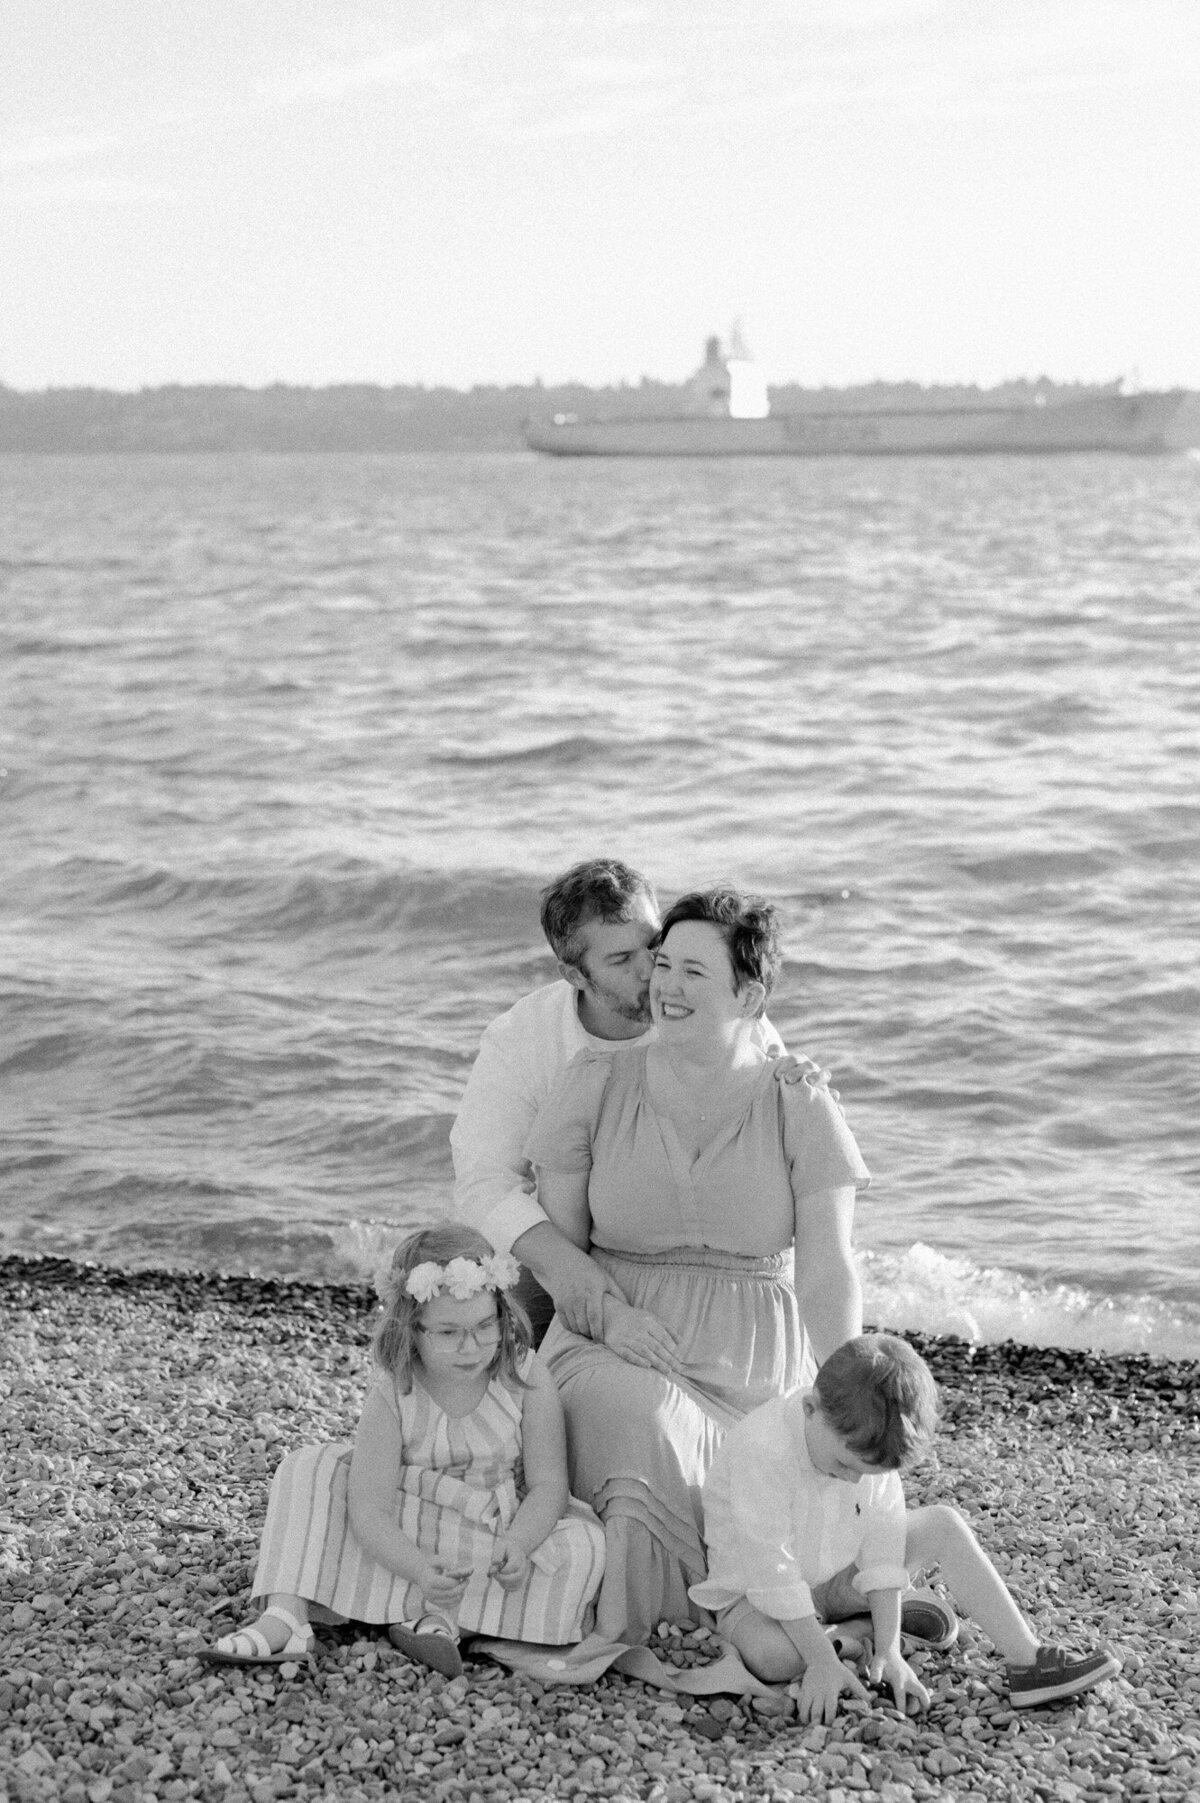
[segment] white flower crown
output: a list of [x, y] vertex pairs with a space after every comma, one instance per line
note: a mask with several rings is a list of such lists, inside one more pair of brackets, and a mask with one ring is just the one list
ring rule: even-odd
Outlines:
[[511, 1255], [492, 1253], [479, 1260], [458, 1256], [444, 1265], [434, 1261], [425, 1261], [413, 1268], [402, 1282], [402, 1273], [393, 1267], [380, 1274], [376, 1286], [381, 1301], [390, 1308], [402, 1292], [423, 1304], [444, 1292], [456, 1300], [464, 1300], [483, 1291], [508, 1291], [519, 1281], [521, 1266]]

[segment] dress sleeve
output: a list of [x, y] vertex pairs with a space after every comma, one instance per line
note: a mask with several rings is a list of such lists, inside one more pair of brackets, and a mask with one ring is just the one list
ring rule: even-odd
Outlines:
[[857, 1190], [866, 1188], [872, 1180], [853, 1136], [839, 1108], [825, 1089], [802, 1082], [796, 1084], [776, 1083], [783, 1114], [784, 1149], [790, 1170], [793, 1194], [797, 1199], [815, 1192], [852, 1186]]
[[891, 1472], [878, 1481], [878, 1493], [871, 1498], [868, 1509], [868, 1523], [860, 1551], [856, 1587], [865, 1593], [879, 1589], [907, 1589], [910, 1580], [905, 1561], [907, 1523], [904, 1492], [898, 1473]]
[[532, 1164], [552, 1171], [575, 1172], [590, 1170], [595, 1131], [613, 1064], [612, 1056], [585, 1048], [575, 1056], [538, 1112], [525, 1145], [525, 1156]]

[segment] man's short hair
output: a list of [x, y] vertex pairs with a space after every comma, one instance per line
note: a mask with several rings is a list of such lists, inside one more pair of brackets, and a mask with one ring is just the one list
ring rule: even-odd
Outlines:
[[582, 927], [593, 918], [605, 923], [630, 920], [637, 900], [644, 899], [657, 914], [657, 897], [647, 878], [616, 859], [591, 859], [576, 864], [555, 879], [541, 893], [540, 926], [557, 959], [578, 968], [585, 952], [581, 939]]
[[758, 1014], [762, 1013], [782, 967], [782, 953], [776, 910], [772, 904], [758, 897], [744, 895], [728, 884], [710, 889], [693, 891], [681, 896], [667, 911], [663, 919], [660, 938], [665, 938], [672, 926], [684, 921], [703, 921], [714, 925], [723, 937], [731, 960], [736, 988], [740, 990], [747, 981], [761, 983], [765, 993]]
[[870, 1333], [843, 1343], [820, 1368], [814, 1384], [815, 1393], [826, 1420], [861, 1459], [882, 1469], [899, 1470], [912, 1463], [931, 1441], [937, 1422], [937, 1388], [927, 1364], [907, 1342], [895, 1335]]

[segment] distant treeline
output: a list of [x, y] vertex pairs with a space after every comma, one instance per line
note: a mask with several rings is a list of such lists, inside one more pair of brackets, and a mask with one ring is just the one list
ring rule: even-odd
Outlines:
[[[679, 386], [644, 379], [637, 385], [597, 388], [574, 385], [477, 386], [465, 391], [442, 387], [353, 385], [306, 388], [279, 384], [257, 389], [234, 386], [166, 386], [128, 394], [87, 388], [21, 392], [0, 385], [0, 451], [31, 453], [195, 452], [358, 453], [505, 451], [523, 448], [522, 425], [527, 418], [571, 412], [595, 416], [668, 414], [679, 411], [683, 392]], [[960, 400], [998, 405], [1081, 396], [1095, 389], [1043, 380], [1015, 382], [988, 389], [881, 382], [841, 389], [781, 386], [770, 389], [772, 411], [889, 406], [943, 406]], [[1200, 396], [1192, 395], [1180, 414], [1178, 443], [1200, 445]]]

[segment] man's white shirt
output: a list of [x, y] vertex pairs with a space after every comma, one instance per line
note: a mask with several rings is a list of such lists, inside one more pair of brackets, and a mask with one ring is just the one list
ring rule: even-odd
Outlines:
[[[617, 1054], [653, 1040], [657, 1032], [652, 1026], [631, 1040], [606, 1040], [587, 1033], [578, 1017], [579, 990], [560, 978], [528, 994], [486, 1028], [450, 1136], [455, 1173], [454, 1203], [459, 1218], [482, 1233], [497, 1251], [508, 1252], [522, 1234], [548, 1219], [536, 1201], [534, 1175], [523, 1150], [538, 1112], [572, 1059], [585, 1047]], [[767, 1050], [782, 1053], [783, 1045], [765, 1017], [759, 1023]]]

